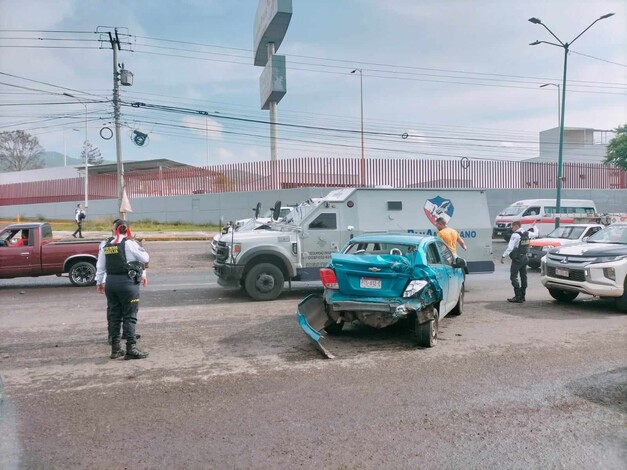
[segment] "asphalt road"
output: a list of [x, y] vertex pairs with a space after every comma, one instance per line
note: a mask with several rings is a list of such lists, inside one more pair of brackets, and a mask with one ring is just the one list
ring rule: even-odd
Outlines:
[[494, 274], [468, 276], [464, 315], [441, 321], [440, 340], [434, 349], [416, 349], [403, 326], [380, 330], [351, 326], [341, 335], [325, 339], [325, 345], [337, 359], [323, 360], [299, 329], [294, 314], [298, 301], [309, 293], [322, 291], [318, 285], [297, 285], [277, 301], [259, 303], [218, 287], [210, 268], [209, 242], [146, 242], [152, 257], [148, 285], [142, 292], [138, 331], [143, 335], [139, 346], [151, 353], [144, 361], [109, 360], [106, 340], [105, 299], [92, 288], [72, 288], [66, 278], [0, 280], [0, 372], [4, 385], [0, 406], [0, 468], [320, 468], [343, 469], [396, 468], [586, 468], [624, 469], [627, 465], [627, 316], [614, 311], [611, 303], [583, 297], [568, 305], [555, 303], [540, 284], [537, 272], [529, 272], [530, 286], [525, 305], [509, 304], [504, 300], [512, 295], [507, 266], [498, 265]]

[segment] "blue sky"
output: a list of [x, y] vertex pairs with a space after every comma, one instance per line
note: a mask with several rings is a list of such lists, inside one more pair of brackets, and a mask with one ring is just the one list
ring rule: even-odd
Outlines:
[[[562, 84], [563, 49], [547, 45], [529, 46], [534, 40], [554, 40], [545, 29], [526, 20], [538, 16], [562, 41], [570, 41], [600, 15], [611, 12], [616, 15], [597, 23], [574, 43], [569, 57], [565, 126], [611, 129], [627, 122], [627, 2], [619, 1], [556, 0], [552, 1], [467, 0], [459, 1], [293, 0], [293, 17], [278, 53], [287, 56], [287, 94], [278, 106], [278, 121], [303, 128], [279, 127], [279, 158], [319, 156], [360, 157], [360, 82], [353, 68], [362, 68], [366, 157], [380, 158], [482, 158], [513, 161], [537, 156], [538, 132], [557, 125], [557, 87], [539, 88], [544, 83]], [[115, 160], [115, 143], [98, 137], [102, 127], [111, 127], [112, 52], [106, 43], [100, 50], [94, 32], [98, 26], [116, 26], [131, 36], [118, 59], [134, 74], [134, 86], [122, 88], [123, 101], [189, 109], [189, 114], [122, 107], [124, 161], [168, 158], [196, 166], [265, 160], [270, 159], [268, 113], [259, 108], [259, 78], [262, 68], [253, 66], [253, 22], [259, 0], [118, 1], [82, 0], [0, 1], [0, 122], [1, 130], [24, 129], [38, 136], [44, 149], [79, 156], [84, 132], [84, 105], [62, 94], [68, 92], [87, 101], [89, 140], [99, 147], [105, 159]], [[133, 129], [149, 134], [149, 145], [139, 148], [129, 139]], [[217, 114], [208, 118], [193, 113], [194, 109]]]

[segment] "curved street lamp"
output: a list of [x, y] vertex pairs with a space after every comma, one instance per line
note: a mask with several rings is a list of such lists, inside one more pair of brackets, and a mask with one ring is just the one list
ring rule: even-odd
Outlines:
[[569, 48], [574, 42], [597, 22], [610, 17], [615, 13], [608, 13], [598, 18], [580, 33], [570, 42], [562, 42], [539, 18], [531, 17], [528, 21], [534, 24], [543, 26], [559, 43], [535, 40], [531, 45], [547, 44], [563, 48], [564, 50], [564, 58], [561, 105], [560, 121], [559, 126], [559, 139], [558, 162], [557, 188], [556, 207], [556, 211], [555, 228], [559, 227], [560, 220], [559, 215], [561, 208], [562, 169], [563, 165], [563, 141], [565, 114], [566, 74], [567, 76], [567, 60]]

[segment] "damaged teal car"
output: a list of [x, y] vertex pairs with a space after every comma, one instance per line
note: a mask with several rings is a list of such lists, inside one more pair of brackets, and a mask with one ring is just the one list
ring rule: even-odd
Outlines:
[[462, 258], [456, 257], [439, 237], [410, 234], [380, 234], [357, 236], [350, 240], [340, 252], [333, 254], [329, 265], [319, 271], [324, 288], [324, 295], [310, 295], [299, 304], [297, 315], [300, 326], [318, 349], [327, 357], [334, 357], [320, 343], [324, 332], [332, 335], [340, 333], [345, 323], [355, 321], [377, 328], [383, 328], [403, 320], [408, 320], [418, 346], [433, 347], [437, 343], [439, 321], [448, 314], [459, 315], [463, 313], [466, 263]]

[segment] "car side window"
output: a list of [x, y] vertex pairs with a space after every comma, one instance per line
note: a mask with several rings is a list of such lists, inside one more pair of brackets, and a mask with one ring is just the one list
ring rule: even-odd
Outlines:
[[587, 233], [583, 236], [588, 237], [598, 232], [601, 229], [598, 227], [592, 227], [586, 232]]
[[432, 243], [427, 246], [426, 254], [427, 262], [430, 265], [443, 264], [441, 259], [440, 254], [435, 244], [436, 243]]
[[524, 212], [523, 216], [538, 215], [540, 214], [540, 207], [530, 207]]
[[337, 219], [335, 213], [322, 213], [311, 222], [308, 227], [310, 229], [337, 229]]
[[451, 266], [453, 266], [455, 258], [455, 257], [451, 251], [445, 243], [439, 240], [436, 242], [444, 260], [444, 264]]

